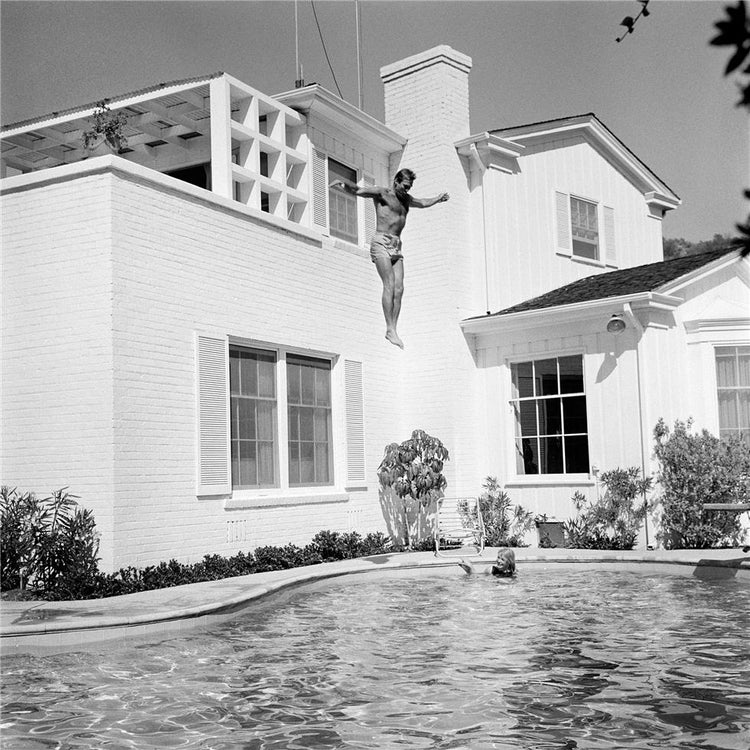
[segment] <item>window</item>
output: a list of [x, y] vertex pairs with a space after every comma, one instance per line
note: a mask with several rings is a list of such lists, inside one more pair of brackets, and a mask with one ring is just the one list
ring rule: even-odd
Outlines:
[[[358, 244], [357, 197], [338, 189], [329, 188], [329, 227], [331, 235], [356, 244]], [[356, 171], [334, 160], [328, 158], [328, 184], [339, 181], [343, 181], [352, 187], [357, 187], [357, 175]]]
[[[230, 373], [231, 472], [233, 489], [255, 489], [279, 486], [280, 442], [277, 413], [286, 409], [288, 430], [288, 487], [329, 485], [333, 484], [331, 369], [331, 361], [289, 353], [285, 355], [268, 350], [231, 346], [229, 351]], [[277, 391], [279, 368], [285, 368], [287, 386], [285, 399], [279, 397]]]
[[331, 431], [331, 385], [330, 380], [331, 366], [329, 361], [289, 354], [287, 359], [288, 440], [289, 450], [289, 486], [332, 484]]
[[720, 438], [738, 435], [747, 440], [750, 440], [750, 346], [716, 346], [716, 364], [718, 396]]
[[599, 237], [597, 211], [597, 204], [572, 197], [570, 199], [572, 246], [572, 255], [595, 260], [599, 258]]
[[246, 488], [277, 487], [278, 444], [277, 439], [276, 352], [230, 347], [230, 410], [232, 486], [237, 489]]
[[586, 402], [584, 390], [582, 354], [511, 364], [513, 398], [511, 402], [515, 412], [515, 441], [518, 475], [588, 473], [589, 467]]

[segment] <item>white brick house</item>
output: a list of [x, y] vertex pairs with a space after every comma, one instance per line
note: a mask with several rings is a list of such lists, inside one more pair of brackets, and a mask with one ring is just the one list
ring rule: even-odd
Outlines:
[[[41, 493], [67, 485], [97, 517], [105, 569], [234, 552], [265, 544], [305, 543], [320, 529], [389, 530], [375, 474], [384, 446], [422, 428], [442, 439], [452, 454], [447, 467], [450, 494], [477, 494], [486, 475], [497, 474], [512, 496], [531, 510], [566, 517], [572, 491], [595, 492], [597, 468], [636, 465], [651, 473], [648, 436], [657, 418], [694, 418], [712, 430], [748, 428], [747, 395], [747, 375], [750, 296], [748, 264], [729, 256], [702, 258], [683, 267], [661, 262], [661, 217], [679, 198], [592, 114], [472, 135], [468, 120], [470, 58], [443, 45], [384, 68], [385, 125], [314, 84], [272, 98], [223, 73], [167, 84], [109, 100], [110, 109], [126, 114], [128, 146], [117, 155], [87, 154], [80, 145], [93, 105], [3, 128], [2, 233], [2, 482]], [[400, 328], [405, 352], [384, 342], [379, 284], [367, 250], [374, 214], [365, 201], [328, 193], [332, 178], [387, 185], [399, 165], [416, 170], [415, 196], [448, 190], [450, 202], [411, 214], [404, 234], [406, 290]], [[515, 416], [530, 409], [554, 422], [553, 409], [569, 416], [576, 429], [558, 419], [554, 430]], [[605, 331], [611, 315], [620, 315], [626, 329], [618, 337]], [[553, 381], [558, 392], [536, 393], [532, 384]]]

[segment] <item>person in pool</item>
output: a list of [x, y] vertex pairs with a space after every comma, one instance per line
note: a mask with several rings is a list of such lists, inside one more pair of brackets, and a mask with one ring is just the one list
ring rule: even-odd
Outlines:
[[[513, 550], [507, 547], [503, 547], [498, 550], [495, 563], [485, 568], [484, 573], [487, 575], [492, 575], [496, 577], [511, 577], [515, 576], [516, 566], [515, 554]], [[474, 566], [468, 561], [462, 559], [458, 564], [468, 575], [473, 575], [475, 572]]]

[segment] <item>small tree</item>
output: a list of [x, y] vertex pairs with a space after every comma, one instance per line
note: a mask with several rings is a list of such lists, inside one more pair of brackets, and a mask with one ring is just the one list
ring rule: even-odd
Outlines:
[[699, 433], [691, 433], [692, 419], [686, 422], [676, 421], [672, 432], [661, 418], [654, 429], [656, 457], [661, 467], [657, 477], [661, 490], [657, 503], [661, 508], [660, 539], [666, 548], [705, 548], [722, 545], [738, 545], [743, 539], [739, 516], [736, 512], [704, 511], [703, 504], [707, 502], [747, 503], [750, 495], [747, 481], [750, 474], [750, 446], [739, 438], [719, 439], [704, 429]]
[[407, 547], [412, 547], [409, 523], [409, 506], [415, 506], [419, 514], [433, 502], [438, 500], [447, 484], [446, 480], [442, 472], [445, 461], [449, 460], [449, 452], [438, 438], [433, 437], [422, 430], [414, 430], [410, 439], [400, 443], [391, 443], [385, 449], [385, 453], [378, 470], [378, 476], [382, 486], [391, 489], [401, 499], [406, 543]]
[[485, 538], [487, 546], [502, 546], [519, 547], [523, 545], [525, 535], [534, 527], [534, 515], [519, 505], [513, 506], [507, 493], [500, 487], [496, 477], [487, 476], [483, 484], [484, 491], [479, 498], [479, 504], [483, 518], [485, 530]]

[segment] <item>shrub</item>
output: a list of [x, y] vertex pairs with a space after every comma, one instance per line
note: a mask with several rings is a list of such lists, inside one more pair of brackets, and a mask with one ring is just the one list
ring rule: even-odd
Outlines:
[[21, 588], [26, 584], [33, 590], [46, 592], [53, 598], [69, 598], [79, 591], [90, 588], [98, 570], [98, 553], [99, 543], [93, 515], [90, 510], [79, 507], [74, 496], [66, 492], [67, 488], [54, 491], [51, 496], [40, 500], [32, 493], [18, 493], [17, 489], [3, 487], [0, 491], [0, 524], [3, 553], [2, 564], [2, 590]]
[[479, 496], [479, 506], [483, 517], [485, 528], [485, 543], [489, 546], [500, 546], [517, 547], [524, 546], [524, 537], [534, 526], [534, 515], [519, 505], [512, 505], [509, 496], [500, 487], [496, 477], [488, 476], [482, 485], [485, 491]]
[[640, 469], [633, 467], [626, 469], [618, 468], [601, 474], [601, 481], [605, 488], [604, 494], [591, 504], [581, 492], [575, 492], [572, 499], [577, 511], [577, 517], [566, 522], [563, 526], [567, 547], [588, 549], [632, 549], [647, 511], [645, 500], [639, 503], [638, 498], [646, 495], [652, 484], [652, 478], [640, 479]]
[[704, 429], [699, 434], [691, 433], [692, 420], [675, 422], [672, 432], [661, 419], [654, 428], [655, 454], [660, 466], [657, 478], [661, 491], [655, 504], [661, 509], [660, 528], [657, 536], [666, 549], [685, 548], [702, 548], [739, 545], [744, 537], [738, 514], [733, 512], [703, 510], [703, 502], [748, 503], [750, 468], [750, 446], [739, 438], [719, 439]]

